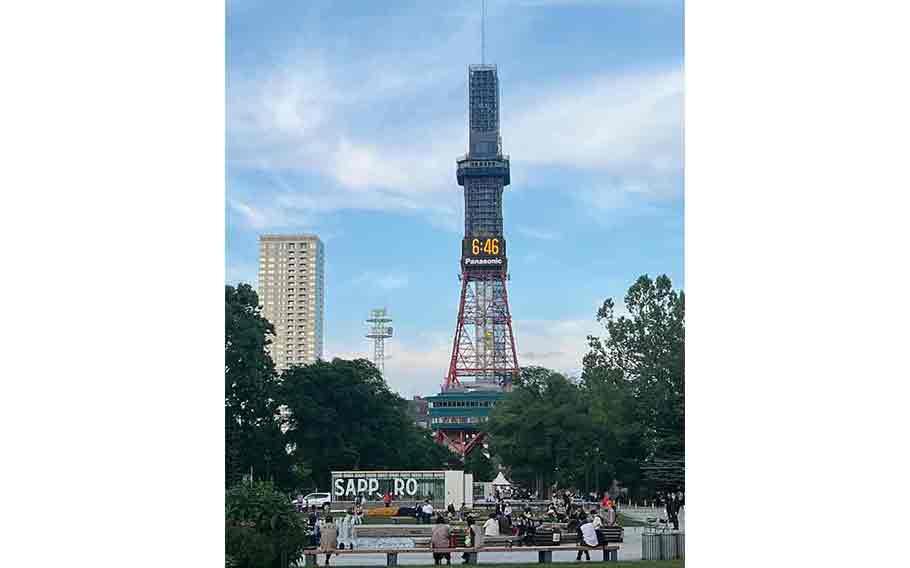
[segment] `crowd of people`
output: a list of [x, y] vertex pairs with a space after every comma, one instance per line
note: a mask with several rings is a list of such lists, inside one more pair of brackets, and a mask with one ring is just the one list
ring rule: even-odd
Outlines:
[[312, 506], [309, 511], [306, 520], [306, 529], [311, 539], [311, 546], [320, 548], [326, 555], [326, 566], [328, 566], [331, 555], [337, 550], [353, 549], [356, 538], [356, 526], [363, 524], [363, 510], [347, 509], [342, 517], [335, 517], [330, 513], [320, 514], [316, 507]]
[[[465, 548], [482, 547], [485, 537], [516, 536], [518, 546], [532, 544], [543, 523], [564, 523], [568, 532], [576, 532], [578, 544], [587, 548], [596, 548], [601, 544], [598, 529], [617, 526], [618, 503], [606, 492], [598, 502], [596, 495], [586, 495], [583, 502], [576, 493], [568, 490], [553, 491], [545, 514], [535, 517], [529, 504], [515, 504], [500, 491], [494, 492], [495, 506], [481, 525], [471, 509], [464, 503], [457, 509], [454, 503], [449, 503], [444, 510], [435, 511], [430, 496], [412, 507], [399, 507], [397, 516], [414, 516], [420, 524], [433, 524], [430, 541], [435, 563], [451, 564], [451, 554], [442, 550], [456, 547], [449, 522], [462, 520], [465, 524]], [[356, 527], [363, 523], [365, 496], [358, 494], [352, 507], [337, 519], [326, 510], [321, 517], [315, 505], [307, 511], [307, 525], [313, 539], [312, 543], [326, 554], [326, 566], [334, 551], [354, 548]], [[678, 529], [679, 512], [684, 503], [682, 492], [669, 492], [661, 495], [661, 502], [666, 509], [668, 522]], [[579, 550], [576, 559], [590, 559], [589, 550]], [[391, 495], [381, 496], [386, 507], [391, 506]], [[466, 553], [462, 560], [468, 561]]]

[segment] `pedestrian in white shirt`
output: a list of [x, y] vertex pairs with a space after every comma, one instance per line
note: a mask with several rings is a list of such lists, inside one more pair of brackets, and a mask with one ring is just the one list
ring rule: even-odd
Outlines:
[[[593, 548], [598, 546], [598, 540], [596, 530], [593, 523], [590, 520], [586, 519], [579, 529], [582, 538], [580, 539], [579, 544], [586, 547]], [[585, 554], [586, 560], [590, 560], [589, 550], [578, 550], [576, 561], [580, 561], [583, 552]]]
[[485, 537], [486, 536], [499, 536], [499, 524], [498, 520], [495, 515], [491, 515], [485, 523], [483, 527]]

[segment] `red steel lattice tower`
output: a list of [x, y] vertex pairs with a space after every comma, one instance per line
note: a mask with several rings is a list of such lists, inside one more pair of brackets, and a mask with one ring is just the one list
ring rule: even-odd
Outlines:
[[[460, 266], [461, 294], [449, 368], [442, 387], [441, 398], [448, 394], [486, 393], [482, 400], [488, 400], [491, 392], [508, 391], [519, 368], [507, 292], [508, 270], [505, 239], [503, 232], [502, 199], [504, 188], [510, 184], [509, 156], [502, 153], [498, 75], [496, 65], [469, 65], [468, 74], [469, 96], [469, 152], [457, 160], [457, 182], [464, 187], [465, 205], [465, 227]], [[440, 416], [435, 427], [437, 438], [457, 453], [465, 455], [482, 440], [475, 425], [487, 418], [465, 410], [464, 416], [448, 415]], [[481, 397], [476, 401], [469, 396], [460, 396], [455, 404], [468, 408], [480, 405]]]

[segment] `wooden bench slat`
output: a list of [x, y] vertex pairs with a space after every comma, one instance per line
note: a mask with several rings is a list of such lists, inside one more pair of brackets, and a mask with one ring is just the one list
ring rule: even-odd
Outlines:
[[[344, 550], [340, 549], [332, 551], [332, 555], [351, 554], [385, 554], [394, 553], [398, 554], [417, 553], [427, 553], [492, 552], [533, 551], [553, 551], [568, 550], [572, 551], [583, 550], [620, 550], [620, 545], [611, 544], [593, 546], [573, 545], [551, 546], [520, 546], [508, 547], [502, 546], [475, 548], [457, 548], [433, 549], [428, 547], [422, 548], [380, 548]], [[306, 549], [303, 554], [326, 554], [323, 549]]]

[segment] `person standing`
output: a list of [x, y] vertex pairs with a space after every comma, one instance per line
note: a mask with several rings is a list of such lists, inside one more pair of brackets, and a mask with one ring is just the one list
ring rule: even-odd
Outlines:
[[616, 525], [616, 520], [617, 516], [615, 508], [612, 502], [604, 511], [604, 521], [606, 525], [611, 527]]
[[673, 524], [673, 530], [679, 530], [679, 522], [678, 518], [679, 504], [675, 493], [669, 493], [667, 500], [666, 509], [669, 521]]
[[386, 508], [390, 507], [390, 505], [392, 501], [392, 496], [390, 492], [386, 492], [384, 496], [383, 497], [383, 501]]
[[[473, 517], [468, 516], [466, 519], [466, 525], [465, 548], [470, 548], [477, 550], [483, 547], [483, 531], [478, 529], [474, 521]], [[467, 553], [463, 553], [462, 558], [464, 563], [467, 563], [469, 559]]]
[[437, 552], [437, 550], [450, 548], [450, 541], [451, 535], [450, 528], [442, 514], [438, 514], [436, 518], [436, 525], [433, 527], [431, 535], [431, 549], [433, 550], [434, 564], [439, 565], [444, 557], [447, 565], [451, 565], [451, 556], [450, 552]]
[[331, 555], [338, 548], [338, 530], [333, 523], [333, 519], [331, 515], [326, 515], [324, 523], [320, 531], [320, 541], [319, 549], [323, 551], [326, 555], [326, 560], [325, 565], [328, 566]]
[[338, 548], [343, 551], [347, 548], [350, 523], [349, 520], [352, 516], [352, 510], [345, 510], [345, 515], [336, 520], [335, 525], [338, 532]]
[[498, 516], [499, 530], [499, 534], [506, 536], [511, 535], [511, 527], [505, 514], [501, 514]]

